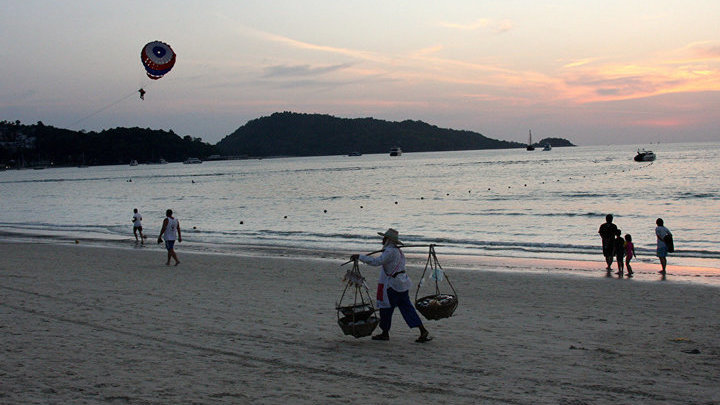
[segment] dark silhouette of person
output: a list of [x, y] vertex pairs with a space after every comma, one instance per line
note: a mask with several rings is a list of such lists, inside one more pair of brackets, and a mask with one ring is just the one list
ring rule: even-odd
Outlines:
[[606, 217], [606, 222], [600, 226], [598, 233], [600, 234], [602, 241], [602, 246], [603, 254], [605, 257], [607, 265], [606, 270], [611, 272], [611, 267], [613, 262], [614, 252], [614, 241], [616, 234], [617, 230], [617, 226], [612, 223], [613, 219], [613, 215], [609, 213]]

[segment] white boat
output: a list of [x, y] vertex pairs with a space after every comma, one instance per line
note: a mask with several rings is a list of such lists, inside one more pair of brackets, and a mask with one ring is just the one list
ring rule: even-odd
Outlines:
[[634, 160], [639, 162], [648, 161], [654, 161], [656, 158], [656, 154], [655, 156], [654, 152], [642, 149], [638, 149], [637, 154], [634, 158]]
[[528, 143], [526, 149], [528, 151], [534, 151], [535, 149], [535, 148], [532, 143], [532, 137], [531, 130], [529, 130], [529, 138]]
[[402, 154], [402, 149], [399, 147], [392, 147], [390, 150], [390, 156], [401, 156]]
[[183, 162], [185, 164], [199, 164], [203, 162], [199, 159], [194, 157], [190, 157]]
[[543, 151], [548, 151], [552, 150], [552, 146], [548, 143], [544, 145]]

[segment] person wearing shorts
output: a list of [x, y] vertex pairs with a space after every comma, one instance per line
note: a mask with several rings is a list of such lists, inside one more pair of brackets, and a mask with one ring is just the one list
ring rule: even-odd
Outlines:
[[[138, 240], [143, 244], [144, 244], [145, 235], [143, 235], [142, 230], [142, 217], [139, 213], [137, 208], [135, 208], [132, 220], [133, 226], [133, 231], [137, 244]], [[139, 232], [140, 238], [137, 237]]]
[[158, 243], [162, 243], [164, 236], [165, 245], [167, 252], [167, 260], [166, 265], [170, 266], [171, 258], [175, 260], [175, 266], [181, 263], [180, 262], [177, 257], [174, 247], [175, 241], [182, 242], [181, 232], [179, 222], [176, 218], [173, 217], [173, 213], [171, 209], [166, 210], [166, 217], [163, 222], [162, 228], [158, 237]]
[[669, 229], [664, 226], [664, 222], [662, 218], [658, 218], [656, 221], [657, 228], [656, 226], [655, 232], [657, 240], [657, 256], [660, 260], [662, 271], [658, 272], [664, 276], [666, 273], [667, 260], [668, 248], [665, 242], [665, 237], [672, 234]]

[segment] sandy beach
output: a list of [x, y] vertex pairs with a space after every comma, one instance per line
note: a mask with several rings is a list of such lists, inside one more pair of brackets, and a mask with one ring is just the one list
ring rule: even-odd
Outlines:
[[[180, 403], [329, 404], [443, 403], [460, 404], [628, 404], [632, 403], [701, 404], [720, 403], [720, 291], [718, 287], [668, 281], [636, 280], [535, 273], [445, 268], [459, 293], [460, 305], [452, 318], [424, 322], [435, 340], [424, 344], [414, 343], [417, 331], [408, 329], [396, 311], [389, 342], [344, 336], [336, 323], [335, 302], [341, 293], [344, 256], [319, 258], [240, 256], [188, 253], [179, 245], [180, 266], [165, 266], [165, 252], [155, 245], [140, 250], [50, 244], [0, 243], [0, 334], [3, 343], [0, 367], [0, 404], [51, 403], [176, 404]], [[408, 272], [415, 283], [420, 278], [425, 260], [411, 260]], [[372, 287], [377, 270], [360, 266]]]

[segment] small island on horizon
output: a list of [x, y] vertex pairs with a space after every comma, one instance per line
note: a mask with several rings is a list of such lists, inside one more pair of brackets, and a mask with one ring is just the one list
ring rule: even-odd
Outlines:
[[[141, 163], [179, 162], [191, 157], [217, 160], [229, 158], [257, 158], [283, 156], [319, 156], [330, 155], [388, 153], [392, 147], [402, 148], [402, 152], [421, 152], [524, 148], [527, 144], [493, 139], [476, 132], [442, 128], [420, 121], [407, 120], [399, 122], [367, 118], [340, 118], [329, 115], [286, 112], [280, 112], [251, 120], [213, 145], [191, 135], [180, 136], [171, 131], [142, 128], [116, 128], [95, 132], [77, 131], [44, 125], [41, 121], [30, 126], [17, 121], [0, 121], [0, 166], [10, 168], [41, 166], [71, 166], [128, 164], [134, 161]], [[576, 146], [567, 140], [560, 138], [544, 138], [534, 145], [555, 147]]]

